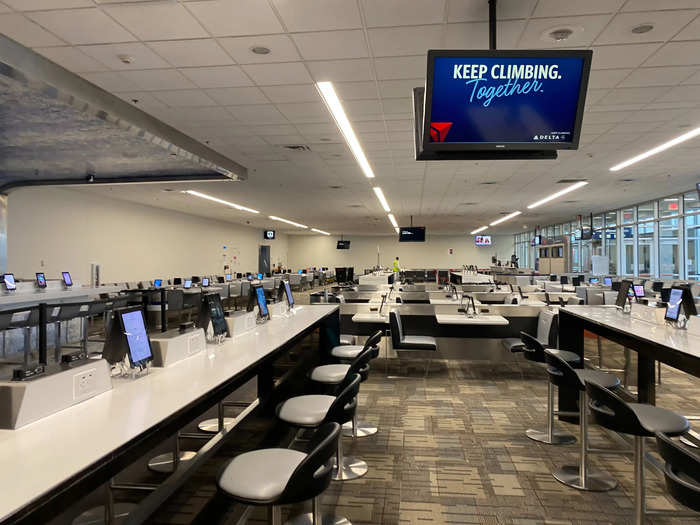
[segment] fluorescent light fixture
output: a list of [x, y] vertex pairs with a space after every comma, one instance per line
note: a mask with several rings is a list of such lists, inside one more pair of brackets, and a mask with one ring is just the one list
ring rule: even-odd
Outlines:
[[490, 226], [494, 226], [504, 222], [521, 214], [523, 212], [519, 211], [515, 211], [494, 221], [489, 224]]
[[227, 201], [193, 190], [186, 190], [182, 192], [194, 196], [212, 201], [221, 204], [232, 207], [238, 210], [257, 214], [260, 213], [259, 211]]
[[398, 227], [396, 227], [394, 228], [396, 233], [399, 234], [400, 230]]
[[472, 235], [476, 234], [487, 229], [489, 227], [487, 226], [483, 226], [481, 227], [476, 229], [469, 233]]
[[311, 228], [311, 231], [322, 234], [328, 236], [331, 234], [327, 232], [316, 228]]
[[379, 187], [373, 187], [373, 191], [374, 191], [383, 208], [386, 212], [391, 212], [391, 210], [385, 197], [381, 188]]
[[282, 218], [275, 216], [269, 216], [269, 218], [273, 220], [278, 221], [292, 225], [299, 228], [308, 229], [308, 226], [298, 223]]
[[526, 207], [529, 209], [532, 209], [551, 201], [570, 192], [580, 188], [588, 184], [588, 181], [581, 181], [565, 188]]
[[391, 212], [390, 214], [389, 212], [388, 217], [391, 223], [394, 228], [398, 228], [398, 224], [395, 217]]
[[375, 176], [371, 167], [357, 138], [331, 82], [317, 82], [316, 86], [326, 105], [333, 116], [350, 149], [355, 157], [362, 170], [367, 178], [374, 178]]
[[647, 151], [629, 159], [610, 168], [610, 171], [618, 171], [633, 164], [652, 156], [700, 135], [700, 126], [671, 140], [661, 144]]

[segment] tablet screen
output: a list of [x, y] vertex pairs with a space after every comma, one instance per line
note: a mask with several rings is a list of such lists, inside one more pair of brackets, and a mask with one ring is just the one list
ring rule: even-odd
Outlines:
[[40, 288], [45, 288], [47, 285], [44, 273], [36, 273], [36, 278], [37, 286]]
[[231, 279], [231, 274], [225, 274], [225, 279], [226, 281], [230, 281]]
[[154, 281], [154, 285], [156, 288], [160, 288], [162, 285], [162, 279], [158, 279]]
[[130, 360], [132, 368], [139, 364], [152, 360], [153, 356], [148, 336], [146, 330], [142, 311], [139, 309], [122, 313], [121, 318], [125, 336], [126, 336]]
[[608, 277], [604, 278], [604, 285], [607, 286], [611, 286], [612, 284], [612, 278]]
[[69, 272], [62, 272], [62, 278], [64, 283], [66, 287], [72, 286], [73, 283]]
[[591, 284], [597, 284], [599, 281], [599, 279], [597, 278], [590, 278], [589, 281]]
[[678, 288], [671, 288], [670, 294], [667, 307], [666, 309], [665, 318], [672, 321], [677, 321], [680, 311], [680, 307], [682, 299], [682, 289]]
[[192, 285], [192, 281], [190, 280], [185, 280], [183, 287], [183, 288], [188, 289], [190, 289]]
[[642, 285], [634, 285], [634, 295], [638, 298], [640, 298], [645, 297], [645, 293], [644, 286]]
[[203, 278], [201, 283], [202, 287], [208, 287], [209, 285], [209, 279], [207, 278]]
[[289, 282], [288, 281], [284, 281], [284, 285], [285, 291], [286, 296], [289, 307], [292, 308], [294, 305], [294, 300], [290, 286]]
[[265, 293], [263, 287], [256, 287], [256, 297], [260, 315], [261, 317], [265, 317], [269, 314], [266, 301]]
[[16, 285], [14, 277], [14, 275], [10, 273], [3, 275], [3, 279], [6, 290], [10, 291], [15, 290], [16, 290]]

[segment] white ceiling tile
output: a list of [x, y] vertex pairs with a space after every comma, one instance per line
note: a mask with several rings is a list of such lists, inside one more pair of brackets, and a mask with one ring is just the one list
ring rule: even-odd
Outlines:
[[67, 9], [87, 7], [94, 7], [94, 2], [91, 0], [4, 0], [4, 4], [18, 11], [32, 11], [56, 9]]
[[11, 14], [6, 14], [0, 15], [0, 33], [28, 47], [52, 46], [65, 44], [61, 40], [32, 21], [19, 14]]
[[387, 57], [375, 59], [375, 66], [378, 80], [393, 79], [420, 78], [424, 78], [427, 70], [426, 55], [398, 57]]
[[4, 13], [11, 12], [10, 8], [5, 5], [1, 3], [0, 4], [0, 13]]
[[643, 64], [646, 66], [660, 66], [695, 65], [699, 63], [698, 55], [700, 54], [700, 41], [690, 41], [688, 42], [669, 42], [662, 47]]
[[700, 16], [697, 16], [692, 22], [685, 27], [675, 36], [674, 36], [673, 40], [700, 40]]
[[359, 12], [356, 2], [345, 0], [273, 0], [273, 4], [279, 13], [288, 31], [297, 32], [360, 28], [362, 26]]
[[218, 103], [225, 106], [232, 105], [263, 104], [268, 102], [263, 92], [258, 87], [233, 87], [227, 88], [208, 89], [204, 91]]
[[[655, 11], [659, 9], [660, 5], [659, 0], [628, 0], [622, 9], [622, 11]], [[663, 0], [663, 5], [664, 9], [680, 9], [693, 8], [697, 7], [697, 0]]]
[[334, 31], [294, 34], [292, 37], [298, 48], [303, 58], [307, 60], [322, 60], [339, 59], [362, 58], [368, 56], [368, 52], [363, 31], [359, 30]]
[[413, 132], [414, 124], [412, 120], [391, 120], [386, 122], [387, 128], [390, 132], [393, 131], [409, 131]]
[[273, 126], [268, 125], [258, 126], [250, 126], [247, 130], [248, 133], [265, 137], [270, 136], [284, 134], [293, 134], [297, 133], [297, 129], [293, 125], [289, 124], [281, 124]]
[[277, 104], [277, 107], [280, 111], [289, 121], [302, 123], [307, 122], [327, 122], [331, 117], [324, 103], [320, 102], [293, 103], [285, 104]]
[[[218, 41], [239, 64], [265, 63], [297, 61], [301, 58], [289, 36], [284, 34], [280, 35], [270, 35], [222, 38]], [[257, 54], [250, 51], [254, 47], [265, 47], [270, 50], [270, 54]]]
[[672, 86], [678, 84], [692, 76], [694, 72], [698, 71], [698, 67], [688, 66], [678, 66], [676, 67], [659, 67], [639, 68], [633, 71], [620, 85], [620, 87], [637, 87], [660, 86]]
[[130, 92], [123, 92], [115, 93], [115, 95], [135, 106], [145, 111], [156, 110], [162, 109], [166, 107], [164, 103], [153, 95], [153, 92], [134, 91]]
[[636, 122], [632, 123], [620, 123], [613, 127], [610, 131], [612, 133], [626, 133], [630, 135], [638, 135], [641, 133], [650, 131], [655, 129], [659, 127], [662, 123], [656, 122]]
[[[617, 14], [595, 41], [596, 45], [605, 44], [638, 43], [645, 42], [662, 42], [671, 38], [697, 14], [697, 11], [658, 11], [654, 12], [630, 13]], [[645, 33], [633, 33], [632, 28], [644, 23], [653, 23], [653, 29]]]
[[203, 91], [198, 89], [187, 89], [183, 90], [163, 90], [152, 93], [155, 97], [167, 105], [173, 107], [187, 107], [210, 106], [216, 105], [216, 102]]
[[270, 64], [251, 64], [242, 66], [243, 70], [252, 78], [255, 83], [261, 86], [268, 85], [301, 84], [313, 82], [302, 62], [288, 62], [290, 63]]
[[64, 40], [73, 44], [89, 44], [127, 42], [137, 40], [134, 36], [109, 17], [102, 11], [96, 8], [88, 8], [62, 11], [38, 12], [27, 13], [27, 16]]
[[399, 98], [383, 99], [382, 104], [386, 119], [389, 119], [391, 114], [394, 114], [396, 119], [402, 119], [401, 115], [410, 116], [412, 115], [413, 107], [412, 98], [409, 96]]
[[387, 136], [385, 132], [371, 132], [367, 133], [361, 133], [359, 137], [361, 144], [371, 143], [375, 143], [379, 142], [384, 143], [388, 142], [387, 140]]
[[81, 73], [81, 76], [90, 82], [110, 92], [129, 91], [135, 91], [139, 90], [139, 86], [137, 84], [123, 76], [122, 72], [107, 71], [109, 72]]
[[226, 66], [180, 69], [181, 73], [191, 80], [197, 86], [203, 88], [214, 88], [237, 87], [251, 86], [252, 82], [244, 73], [239, 66], [231, 65], [233, 66]]
[[[576, 16], [556, 18], [529, 19], [519, 44], [520, 48], [567, 47], [588, 46], [602, 30], [612, 17], [612, 15], [592, 15], [590, 16]], [[558, 42], [546, 37], [550, 32], [563, 27], [574, 28], [574, 33], [564, 41]]]
[[313, 134], [322, 135], [332, 135], [338, 131], [337, 126], [333, 123], [301, 123], [296, 126], [299, 132], [305, 135]]
[[296, 145], [305, 143], [305, 138], [298, 134], [292, 134], [290, 135], [276, 135], [268, 136], [263, 139], [268, 144], [276, 146], [283, 145]]
[[595, 104], [612, 90], [608, 89], [588, 89], [586, 96], [586, 105], [587, 107], [591, 105]]
[[445, 0], [362, 0], [363, 9], [365, 14], [365, 20], [368, 27], [407, 26], [425, 24], [442, 23], [445, 13]]
[[185, 77], [178, 71], [174, 69], [127, 71], [120, 72], [125, 78], [133, 82], [142, 89], [148, 91], [157, 90], [180, 89], [187, 89], [197, 87], [192, 82]]
[[[468, 23], [447, 24], [447, 29], [444, 46], [449, 49], [476, 49], [488, 47], [489, 37], [488, 24], [483, 22], [472, 22]], [[497, 44], [498, 48], [507, 49], [515, 48], [520, 36], [522, 33], [526, 23], [524, 20], [499, 21], [497, 35]]]
[[634, 112], [627, 118], [627, 122], [661, 122], [671, 120], [681, 116], [685, 113], [684, 110], [644, 110], [640, 111]]
[[591, 71], [589, 81], [589, 88], [609, 88], [616, 87], [624, 78], [628, 76], [632, 69], [610, 69], [606, 70], [595, 70]]
[[213, 36], [236, 36], [279, 33], [283, 32], [282, 26], [267, 2], [258, 0], [218, 0], [214, 1], [204, 0], [205, 1], [188, 2], [186, 6]]
[[186, 106], [171, 109], [172, 113], [176, 118], [179, 123], [214, 122], [230, 122], [233, 126], [237, 125], [234, 118], [228, 112], [217, 106], [193, 107]]
[[365, 99], [367, 100], [350, 100], [344, 102], [344, 108], [350, 119], [356, 116], [380, 113], [381, 109], [379, 100]]
[[603, 69], [632, 68], [636, 67], [643, 63], [649, 56], [662, 46], [660, 44], [629, 44], [627, 45], [617, 45], [593, 47], [592, 69]]
[[387, 28], [375, 28], [369, 30], [370, 46], [374, 56], [397, 56], [425, 54], [427, 49], [433, 49], [442, 47], [441, 43], [443, 30], [443, 25], [424, 25], [422, 26]]
[[[448, 22], [455, 22], [488, 21], [489, 17], [488, 8], [488, 3], [485, 3], [481, 0], [448, 0]], [[501, 20], [523, 18], [529, 17], [532, 12], [537, 0], [500, 0], [497, 4], [497, 20]]]
[[368, 80], [363, 82], [342, 82], [334, 83], [334, 87], [340, 99], [344, 100], [365, 99], [376, 99], [378, 96], [376, 83]]
[[533, 14], [534, 17], [550, 17], [567, 16], [609, 13], [615, 13], [626, 0], [588, 0], [584, 2], [573, 1], [569, 2], [558, 0], [539, 0], [536, 8]]
[[228, 55], [217, 43], [214, 39], [195, 39], [193, 40], [177, 40], [150, 42], [147, 45], [166, 60], [171, 65], [175, 67], [199, 67], [223, 65], [228, 65], [234, 62]]
[[682, 82], [682, 84], [700, 84], [700, 71], [697, 72]]
[[232, 106], [227, 108], [234, 117], [244, 123], [257, 124], [283, 124], [288, 122], [283, 114], [272, 104], [265, 104], [263, 105], [252, 105]]
[[[109, 44], [79, 46], [78, 49], [98, 61], [106, 65], [112, 70], [149, 69], [169, 68], [171, 66], [167, 62], [142, 43], [133, 42], [131, 43]], [[126, 56], [131, 59], [131, 63], [125, 63], [118, 57], [122, 55]]]
[[57, 47], [35, 48], [34, 50], [59, 65], [71, 71], [79, 73], [91, 71], [103, 71], [108, 69], [104, 64], [88, 56], [75, 47], [61, 46], [63, 47]]
[[373, 121], [367, 120], [368, 121], [354, 122], [352, 124], [355, 131], [360, 133], [373, 132], [384, 132], [385, 128], [384, 121], [380, 120]]
[[315, 81], [331, 81], [335, 82], [348, 81], [363, 81], [374, 79], [369, 59], [351, 59], [345, 60], [308, 62], [307, 65]]
[[413, 88], [422, 86], [424, 83], [424, 79], [409, 79], [407, 80], [395, 80], [379, 81], [379, 87], [380, 93], [383, 98], [390, 98], [411, 97], [413, 92]]
[[618, 88], [613, 90], [598, 102], [601, 105], [620, 104], [649, 103], [653, 101], [669, 90], [667, 87], [644, 87], [640, 88]]
[[287, 103], [310, 102], [316, 102], [320, 99], [316, 87], [312, 84], [305, 84], [301, 85], [267, 86], [261, 89], [272, 103]]
[[142, 40], [159, 40], [205, 38], [208, 34], [195, 18], [179, 3], [163, 3], [109, 6], [102, 8], [127, 29]]
[[696, 102], [700, 101], [700, 84], [688, 85], [678, 86], [673, 88], [657, 100], [660, 102]]

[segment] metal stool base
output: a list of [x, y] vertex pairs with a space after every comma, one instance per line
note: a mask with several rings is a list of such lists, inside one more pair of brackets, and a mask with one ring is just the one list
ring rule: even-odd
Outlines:
[[[356, 424], [356, 437], [361, 438], [373, 435], [378, 432], [378, 428], [366, 422], [361, 421]], [[348, 422], [342, 426], [342, 435], [346, 437], [353, 437], [352, 426], [352, 422]]]
[[[161, 473], [173, 473], [173, 453], [164, 453], [149, 460], [148, 465], [149, 470]], [[190, 451], [180, 451], [179, 458], [180, 463], [188, 461], [192, 459], [196, 456], [196, 452]]]
[[[203, 432], [212, 433], [219, 433], [219, 422], [217, 418], [212, 418], [203, 421], [198, 424], [198, 429]], [[223, 422], [224, 422], [224, 426], [232, 425], [235, 420], [234, 418], [230, 418], [226, 417]]]
[[[89, 509], [79, 515], [72, 521], [72, 525], [101, 525], [106, 524], [105, 517], [105, 506], [97, 506]], [[125, 522], [130, 512], [136, 509], [138, 505], [131, 503], [114, 503], [114, 524], [120, 524]]]
[[[351, 522], [345, 517], [332, 515], [322, 514], [318, 519], [317, 523], [320, 525], [351, 525]], [[286, 521], [284, 525], [315, 525], [312, 513], [304, 513], [296, 516]]]
[[584, 487], [581, 479], [578, 465], [569, 465], [560, 468], [553, 473], [554, 478], [561, 483], [570, 487], [580, 490], [599, 492], [604, 492], [616, 488], [618, 484], [616, 480], [606, 472], [595, 469], [589, 466], [588, 468], [587, 481]]
[[333, 466], [333, 480], [338, 481], [346, 481], [359, 478], [365, 475], [368, 471], [368, 466], [366, 462], [362, 460], [349, 456], [344, 456], [342, 460], [342, 467], [339, 471], [336, 464]]
[[547, 432], [534, 429], [528, 429], [526, 432], [526, 436], [530, 439], [539, 442], [552, 445], [568, 445], [576, 442], [576, 437], [570, 434], [563, 432], [553, 432], [550, 440]]

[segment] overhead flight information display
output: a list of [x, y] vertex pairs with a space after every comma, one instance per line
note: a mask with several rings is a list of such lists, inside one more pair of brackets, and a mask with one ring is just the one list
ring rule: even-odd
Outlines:
[[542, 145], [564, 149], [577, 147], [590, 66], [591, 51], [432, 51], [428, 52], [428, 69], [426, 89], [424, 135], [425, 148], [447, 148], [450, 144], [462, 148], [469, 144], [482, 149], [488, 146], [506, 148], [515, 145], [542, 148]]

